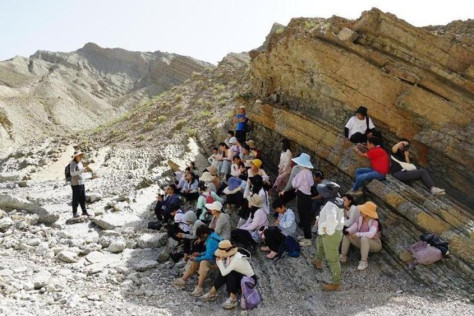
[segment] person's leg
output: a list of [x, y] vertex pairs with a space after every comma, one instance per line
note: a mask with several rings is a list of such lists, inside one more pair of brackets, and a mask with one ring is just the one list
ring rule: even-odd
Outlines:
[[311, 196], [299, 192], [297, 199], [299, 200], [298, 207], [298, 211], [300, 215], [300, 222], [304, 231], [304, 235], [305, 239], [311, 239], [312, 235], [311, 228], [314, 223], [314, 214], [311, 208]]
[[84, 185], [80, 185], [79, 188], [80, 192], [79, 197], [79, 203], [81, 207], [82, 213], [84, 215], [88, 214], [87, 213], [86, 206], [86, 200], [85, 187]]
[[253, 239], [249, 231], [241, 229], [236, 229], [231, 232], [231, 238], [233, 242], [237, 242], [241, 244], [245, 247], [253, 247], [257, 244], [256, 243]]
[[347, 257], [348, 251], [350, 247], [351, 243], [349, 237], [346, 235], [344, 235], [342, 239], [341, 254], [342, 257], [345, 258]]
[[77, 214], [77, 210], [79, 203], [79, 186], [71, 186], [72, 190], [72, 205], [73, 215], [75, 215]]
[[264, 233], [267, 246], [269, 247], [271, 251], [278, 252], [280, 246], [286, 237], [279, 230], [275, 229], [266, 229]]
[[367, 141], [367, 136], [364, 134], [359, 133], [355, 133], [350, 137], [350, 141], [354, 143], [366, 143]]
[[227, 276], [226, 289], [232, 299], [236, 300], [236, 296], [241, 290], [241, 284], [240, 284], [243, 277], [243, 275], [242, 274], [235, 271], [231, 271]]
[[200, 262], [199, 267], [199, 272], [198, 270], [199, 275], [198, 282], [197, 286], [202, 288], [207, 275], [209, 270], [217, 268], [218, 267], [214, 264], [213, 264], [207, 260], [204, 260]]
[[353, 190], [354, 191], [358, 190], [359, 188], [363, 186], [365, 182], [368, 182], [374, 179], [383, 180], [385, 179], [385, 176], [382, 174], [376, 171], [372, 171], [366, 173], [360, 174], [356, 177], [356, 181], [354, 185]]
[[304, 211], [304, 194], [300, 193], [302, 192], [297, 192], [296, 195], [296, 199], [298, 218], [299, 218], [298, 227], [303, 228], [303, 224], [306, 220], [305, 215], [306, 217], [306, 213]]
[[322, 236], [320, 235], [318, 235], [316, 241], [317, 248], [316, 255], [316, 260], [320, 262], [322, 262], [323, 259], [325, 255], [324, 247], [323, 242]]
[[183, 275], [182, 280], [185, 281], [195, 274], [198, 270], [200, 266], [200, 264], [201, 263], [192, 261], [188, 266], [184, 274]]
[[339, 247], [341, 243], [342, 237], [342, 231], [338, 231], [336, 230], [334, 234], [330, 236], [327, 235], [323, 236], [323, 242], [324, 250], [326, 258], [331, 270], [333, 284], [341, 284], [341, 268], [339, 260]]
[[382, 244], [380, 239], [378, 238], [372, 238], [374, 239], [369, 239], [369, 252], [372, 253], [376, 253], [381, 251], [382, 249]]

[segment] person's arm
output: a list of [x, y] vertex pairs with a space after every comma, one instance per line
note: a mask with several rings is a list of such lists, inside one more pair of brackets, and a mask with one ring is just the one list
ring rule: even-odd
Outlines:
[[354, 223], [355, 223], [356, 219], [360, 216], [360, 212], [356, 206], [351, 206], [350, 211], [350, 217], [346, 220], [345, 221], [344, 226], [349, 227]]
[[292, 182], [294, 178], [298, 172], [299, 167], [298, 169], [295, 165], [291, 170], [290, 177], [284, 190], [282, 191], [284, 192], [291, 191], [289, 190], [293, 189]]
[[223, 198], [219, 197], [215, 192], [211, 191], [211, 194], [214, 200], [217, 201], [218, 201], [222, 203], [223, 202]]
[[241, 227], [241, 229], [244, 229], [249, 231], [253, 231], [261, 227], [265, 221], [266, 217], [266, 214], [264, 210], [262, 209], [260, 209], [255, 212], [252, 222], [245, 226], [245, 228]]
[[196, 205], [196, 209], [204, 209], [205, 205], [205, 198], [201, 195], [200, 197], [199, 195]]
[[261, 169], [260, 169], [262, 174], [261, 177], [262, 175], [262, 180], [265, 182], [269, 183], [269, 177], [266, 173], [265, 170]]
[[353, 124], [354, 116], [350, 118], [347, 122], [344, 129], [344, 133], [346, 138], [349, 138], [349, 133], [351, 128], [352, 130]]
[[405, 162], [410, 163], [409, 151], [405, 151], [404, 153], [405, 157]]
[[357, 146], [354, 146], [353, 149], [358, 156], [368, 158], [368, 157], [367, 153], [363, 153], [359, 150]]
[[370, 239], [374, 237], [376, 234], [378, 230], [378, 222], [377, 220], [373, 220], [373, 221], [370, 228], [368, 232], [357, 232], [354, 234], [358, 237], [366, 237]]
[[214, 229], [215, 233], [219, 235], [220, 236], [226, 223], [226, 218], [222, 216], [224, 215], [222, 213], [217, 220], [216, 225], [216, 227]]
[[393, 154], [397, 153], [401, 146], [406, 144], [406, 142], [405, 141], [401, 141], [397, 143], [392, 147], [392, 153], [395, 153]]
[[357, 232], [357, 228], [358, 224], [357, 222], [358, 218], [346, 231], [351, 235], [356, 233]]
[[211, 237], [207, 237], [212, 239], [207, 242], [206, 243], [206, 249], [204, 253], [202, 253], [202, 255], [195, 258], [194, 260], [195, 262], [199, 262], [205, 260], [212, 260], [214, 257], [214, 253], [217, 247], [214, 246], [216, 246], [216, 242]]
[[320, 226], [323, 230], [323, 232], [329, 235], [332, 235], [335, 231], [335, 229], [338, 223], [337, 220], [337, 206], [330, 206], [326, 207], [325, 205], [325, 215], [326, 213], [325, 221], [319, 223]]
[[220, 271], [221, 275], [225, 277], [227, 275], [231, 272], [235, 270], [236, 266], [237, 267], [241, 260], [240, 260], [236, 258], [232, 258], [229, 265], [226, 267], [224, 263], [224, 260], [217, 260], [217, 265]]
[[81, 175], [84, 171], [84, 167], [83, 169], [82, 165], [74, 163], [75, 164], [71, 164], [70, 172], [71, 176], [77, 176]]
[[344, 134], [346, 138], [349, 138], [349, 135], [348, 137], [349, 133], [349, 130], [346, 126], [344, 129]]

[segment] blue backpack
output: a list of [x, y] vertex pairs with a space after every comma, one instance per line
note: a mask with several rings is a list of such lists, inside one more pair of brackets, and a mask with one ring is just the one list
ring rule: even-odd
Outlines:
[[285, 251], [290, 257], [299, 257], [301, 249], [299, 243], [291, 236], [286, 236], [279, 248], [277, 258], [281, 258]]

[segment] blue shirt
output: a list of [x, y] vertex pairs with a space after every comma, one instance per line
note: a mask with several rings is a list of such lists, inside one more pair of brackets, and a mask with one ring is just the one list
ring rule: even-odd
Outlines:
[[208, 236], [206, 240], [205, 247], [206, 249], [204, 253], [194, 259], [195, 262], [199, 262], [204, 260], [213, 261], [214, 259], [214, 254], [217, 249], [218, 249], [218, 245], [221, 240], [221, 238], [214, 232]]
[[247, 119], [245, 114], [237, 114], [236, 117], [238, 120], [244, 118], [245, 120], [245, 122], [238, 122], [236, 128], [237, 131], [241, 131], [245, 130], [245, 126], [247, 123]]

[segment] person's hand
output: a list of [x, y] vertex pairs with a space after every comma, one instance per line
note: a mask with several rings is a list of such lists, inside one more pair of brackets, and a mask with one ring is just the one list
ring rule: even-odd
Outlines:
[[322, 230], [322, 231], [325, 235], [327, 232], [327, 227], [323, 227]]
[[358, 146], [353, 146], [353, 150], [356, 152], [359, 152], [359, 150]]
[[280, 220], [277, 219], [275, 222], [275, 225], [278, 226], [280, 224]]
[[314, 224], [314, 226], [318, 226], [318, 220], [316, 220]]
[[183, 257], [184, 261], [188, 261], [190, 258], [191, 257], [187, 254], [184, 254], [184, 259]]
[[194, 252], [192, 255], [192, 257], [196, 257], [200, 255], [199, 254], [198, 252]]
[[350, 233], [349, 238], [354, 239], [357, 237], [355, 234], [351, 234]]
[[183, 237], [183, 233], [178, 233], [177, 232], [176, 237], [181, 239]]
[[368, 138], [373, 136], [373, 133], [371, 132], [370, 131], [367, 135]]

